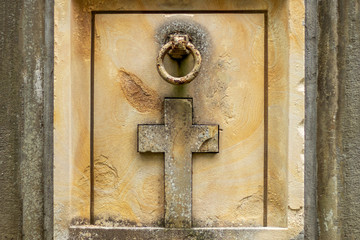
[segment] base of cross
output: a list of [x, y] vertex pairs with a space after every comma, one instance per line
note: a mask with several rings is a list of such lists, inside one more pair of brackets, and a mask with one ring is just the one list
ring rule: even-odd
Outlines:
[[138, 152], [143, 152], [164, 153], [165, 161], [165, 228], [191, 228], [192, 224], [192, 153], [199, 153], [203, 152], [210, 153], [218, 153], [219, 149], [219, 125], [193, 125], [193, 106], [192, 98], [165, 98], [164, 105], [164, 125], [138, 125]]

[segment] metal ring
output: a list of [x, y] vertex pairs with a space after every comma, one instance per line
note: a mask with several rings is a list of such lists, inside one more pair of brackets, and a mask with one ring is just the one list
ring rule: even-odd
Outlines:
[[202, 61], [200, 53], [195, 47], [194, 45], [189, 42], [186, 43], [186, 48], [190, 50], [194, 58], [194, 65], [192, 70], [186, 75], [182, 77], [175, 77], [170, 75], [166, 70], [163, 63], [164, 58], [167, 53], [172, 49], [173, 43], [174, 42], [170, 41], [164, 45], [159, 52], [157, 59], [157, 68], [160, 75], [163, 79], [172, 84], [177, 85], [185, 84], [191, 82], [199, 73], [201, 66], [201, 61]]

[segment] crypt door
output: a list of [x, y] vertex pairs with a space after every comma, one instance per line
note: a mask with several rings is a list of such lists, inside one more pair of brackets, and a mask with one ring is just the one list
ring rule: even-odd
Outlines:
[[[72, 5], [74, 31], [71, 44], [73, 66], [69, 70], [72, 80], [70, 98], [71, 139], [73, 144], [70, 161], [69, 199], [70, 237], [78, 239], [157, 239], [266, 239], [288, 239], [299, 234], [303, 228], [302, 217], [303, 195], [302, 145], [301, 124], [302, 119], [301, 98], [302, 56], [297, 48], [303, 43], [301, 26], [291, 27], [294, 22], [299, 23], [303, 13], [287, 2], [245, 3], [234, 5], [229, 0], [223, 5], [213, 1], [207, 6], [183, 1], [150, 5], [130, 2], [122, 8], [120, 3], [93, 4], [80, 2]], [[177, 60], [163, 48], [177, 35], [186, 36], [199, 55], [188, 53]], [[169, 76], [179, 79], [193, 70], [200, 57], [201, 61], [197, 74], [191, 82], [183, 84], [171, 84], [160, 75], [157, 66], [159, 58]], [[64, 204], [61, 197], [55, 198], [55, 203]], [[297, 69], [291, 66], [290, 60], [296, 61]], [[86, 128], [79, 125], [89, 120]]]

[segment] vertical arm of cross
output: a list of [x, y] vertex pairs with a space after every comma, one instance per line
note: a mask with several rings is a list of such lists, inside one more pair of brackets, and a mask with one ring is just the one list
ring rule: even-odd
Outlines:
[[189, 136], [192, 123], [192, 99], [165, 99], [165, 114], [164, 118], [165, 122], [165, 127], [169, 133], [169, 149], [165, 153], [165, 227], [172, 228], [191, 228], [192, 212], [192, 156]]

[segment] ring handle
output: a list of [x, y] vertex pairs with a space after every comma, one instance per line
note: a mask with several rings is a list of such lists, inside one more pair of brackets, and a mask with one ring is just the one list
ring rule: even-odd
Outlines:
[[156, 64], [157, 62], [157, 69], [161, 77], [168, 82], [175, 85], [180, 85], [190, 83], [199, 73], [201, 66], [201, 61], [202, 61], [200, 53], [195, 47], [192, 43], [188, 42], [185, 43], [185, 47], [191, 51], [189, 52], [193, 55], [194, 59], [194, 65], [192, 70], [186, 75], [182, 77], [175, 77], [170, 75], [165, 69], [163, 61], [165, 56], [169, 51], [175, 47], [176, 43], [172, 41], [170, 41], [164, 45], [160, 50], [157, 59]]

